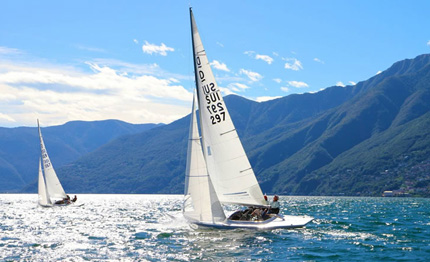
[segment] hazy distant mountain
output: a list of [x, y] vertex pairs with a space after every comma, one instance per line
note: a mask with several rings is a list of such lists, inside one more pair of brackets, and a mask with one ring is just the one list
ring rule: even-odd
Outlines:
[[[48, 152], [55, 167], [59, 167], [75, 160], [85, 154], [94, 150], [104, 144], [119, 136], [141, 132], [152, 128], [159, 125], [151, 124], [135, 125], [116, 120], [106, 120], [104, 121], [95, 121], [91, 122], [77, 121], [69, 122], [63, 125], [44, 128], [42, 126], [42, 132]], [[18, 190], [37, 179], [38, 159], [40, 155], [40, 148], [37, 127], [20, 127], [16, 128], [0, 128], [0, 192], [13, 192]]]
[[[380, 195], [383, 190], [403, 190], [417, 195], [430, 196], [430, 55], [422, 55], [415, 58], [398, 62], [385, 71], [354, 86], [339, 87], [335, 86], [313, 94], [292, 95], [267, 102], [259, 103], [237, 96], [227, 96], [225, 100], [252, 165], [265, 193], [305, 195]], [[182, 193], [185, 170], [189, 115], [168, 125], [153, 128], [144, 132], [120, 137], [87, 154], [70, 164], [56, 169], [67, 192], [106, 193]], [[14, 170], [15, 166], [3, 165], [0, 161], [0, 166]], [[26, 190], [35, 191], [35, 184]], [[53, 149], [47, 144], [50, 155]]]

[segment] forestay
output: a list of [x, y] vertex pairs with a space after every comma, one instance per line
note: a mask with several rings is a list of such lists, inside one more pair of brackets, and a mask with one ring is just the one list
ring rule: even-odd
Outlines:
[[249, 205], [262, 205], [266, 204], [264, 200], [262, 192], [242, 145], [214, 77], [197, 28], [192, 11], [190, 9], [190, 16], [192, 27], [193, 51], [194, 55], [195, 71], [200, 119], [200, 124], [202, 135], [203, 150], [206, 161], [208, 172], [220, 201], [225, 203], [229, 203]]

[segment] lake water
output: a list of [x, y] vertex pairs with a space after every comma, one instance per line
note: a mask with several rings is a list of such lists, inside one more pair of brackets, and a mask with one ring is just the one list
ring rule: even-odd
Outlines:
[[78, 195], [78, 204], [85, 204], [80, 207], [66, 207], [42, 208], [37, 205], [37, 194], [18, 195], [2, 194], [0, 198], [0, 261], [259, 261], [430, 261], [430, 199], [412, 198], [358, 198], [336, 197], [281, 197], [282, 214], [311, 215], [316, 219], [304, 229], [263, 231], [241, 230], [192, 230], [181, 215], [182, 196], [176, 195]]

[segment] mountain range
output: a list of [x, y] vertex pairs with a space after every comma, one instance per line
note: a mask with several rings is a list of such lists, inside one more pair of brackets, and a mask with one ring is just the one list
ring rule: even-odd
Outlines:
[[[384, 189], [419, 196], [430, 196], [430, 54], [425, 54], [418, 57], [397, 62], [386, 70], [365, 81], [352, 86], [333, 86], [316, 93], [297, 94], [259, 103], [233, 94], [224, 98], [248, 156], [264, 192], [288, 195], [317, 195], [380, 196]], [[168, 125], [136, 126], [144, 129], [133, 129], [134, 125], [119, 122], [134, 132], [105, 136], [105, 132], [111, 132], [109, 127], [98, 128], [95, 137], [88, 136], [84, 140], [83, 129], [70, 127], [71, 123], [42, 130], [49, 154], [66, 191], [76, 193], [183, 193], [183, 189], [189, 121], [189, 115]], [[13, 191], [36, 192], [36, 177], [38, 153], [37, 130], [26, 128], [8, 129], [0, 128], [0, 191]]]
[[[124, 135], [138, 133], [161, 125], [155, 124], [145, 124], [135, 125], [116, 120], [105, 120], [88, 122], [82, 121], [75, 121], [69, 122], [63, 125], [41, 128], [44, 140], [48, 147], [47, 149], [51, 159], [55, 167], [60, 167], [76, 160], [86, 154], [92, 151], [114, 139]], [[17, 192], [30, 184], [34, 184], [37, 178], [36, 169], [40, 154], [40, 145], [37, 127], [35, 122], [35, 127], [0, 128], [0, 192]]]

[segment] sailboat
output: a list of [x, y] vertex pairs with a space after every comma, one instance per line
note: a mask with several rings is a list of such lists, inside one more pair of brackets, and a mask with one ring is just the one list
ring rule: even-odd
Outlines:
[[39, 205], [46, 207], [56, 205], [66, 205], [74, 203], [65, 192], [58, 178], [50, 160], [49, 156], [44, 143], [39, 123], [39, 120], [37, 120], [40, 143], [41, 149], [41, 158], [39, 161], [39, 176], [38, 185]]
[[[190, 14], [196, 90], [193, 101], [190, 125], [187, 159], [183, 213], [185, 218], [191, 223], [198, 226], [228, 229], [239, 228], [271, 229], [280, 228], [292, 228], [303, 227], [314, 219], [308, 216], [285, 216], [276, 214], [266, 215], [264, 219], [242, 220], [235, 218], [238, 212], [228, 217], [226, 215], [223, 208], [223, 204], [231, 204], [254, 208], [265, 209], [269, 207], [264, 197], [253, 170], [250, 164], [213, 74], [195, 22], [193, 13], [190, 7]], [[199, 125], [197, 119], [197, 104], [199, 109]], [[199, 126], [201, 133], [200, 137]]]

